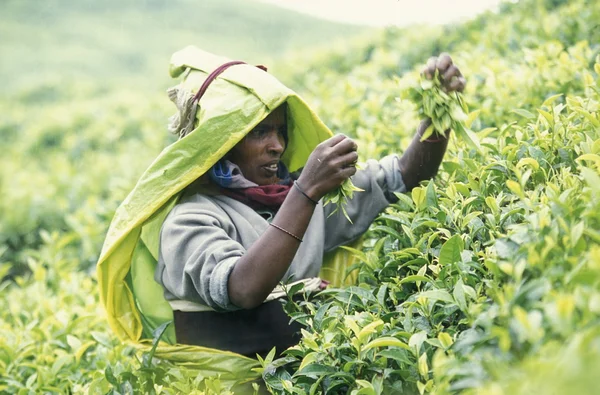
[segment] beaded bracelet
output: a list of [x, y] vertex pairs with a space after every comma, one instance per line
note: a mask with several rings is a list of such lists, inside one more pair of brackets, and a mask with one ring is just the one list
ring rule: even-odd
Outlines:
[[283, 232], [289, 235], [294, 238], [300, 242], [303, 242], [303, 240], [299, 237], [288, 231], [277, 225], [273, 223], [268, 224]]
[[315, 205], [319, 204], [317, 203], [319, 202], [313, 199], [309, 196], [302, 190], [297, 182], [298, 181], [294, 181], [293, 185], [297, 188], [299, 192], [303, 195]]

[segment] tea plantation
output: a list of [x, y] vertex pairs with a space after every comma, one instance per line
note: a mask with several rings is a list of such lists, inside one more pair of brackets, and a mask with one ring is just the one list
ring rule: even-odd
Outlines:
[[[406, 99], [406, 91], [418, 81], [418, 71], [429, 56], [448, 51], [469, 82], [463, 95], [469, 111], [464, 123], [478, 141], [479, 149], [452, 135], [448, 153], [436, 178], [403, 195], [378, 218], [364, 239], [362, 250], [351, 250], [357, 258], [358, 285], [342, 289], [328, 289], [315, 299], [285, 303], [291, 317], [307, 325], [301, 342], [278, 359], [261, 360], [263, 377], [270, 391], [277, 394], [596, 394], [600, 357], [600, 2], [583, 0], [522, 0], [460, 25], [385, 30], [349, 41], [343, 49], [318, 52], [304, 50], [283, 58], [273, 72], [304, 97], [333, 131], [356, 137], [361, 158], [376, 158], [405, 149], [419, 122], [415, 104]], [[157, 359], [117, 340], [108, 327], [98, 297], [94, 266], [113, 212], [154, 156], [170, 141], [164, 122], [172, 110], [165, 96], [93, 82], [53, 82], [39, 87], [24, 85], [10, 98], [1, 98], [0, 145], [0, 324], [0, 393], [162, 393], [231, 394], [219, 379], [199, 376], [192, 369]]]

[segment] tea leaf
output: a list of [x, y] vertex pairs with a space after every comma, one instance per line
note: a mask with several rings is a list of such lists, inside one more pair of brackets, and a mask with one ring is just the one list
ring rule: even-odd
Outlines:
[[367, 326], [361, 329], [357, 336], [358, 339], [362, 342], [370, 335], [376, 332], [378, 328], [384, 324], [385, 323], [381, 320], [377, 320], [367, 325]]
[[366, 344], [362, 349], [364, 352], [373, 348], [388, 347], [399, 347], [404, 349], [411, 350], [409, 346], [400, 340], [396, 339], [397, 338], [386, 336], [388, 337], [381, 337], [373, 340]]
[[577, 159], [577, 161], [588, 161], [593, 162], [597, 165], [600, 165], [600, 155], [592, 154], [586, 154], [579, 156]]
[[421, 187], [414, 187], [412, 191], [412, 197], [415, 204], [417, 208], [421, 209], [424, 208], [426, 198], [426, 194], [425, 190]]
[[462, 281], [462, 279], [459, 279], [455, 285], [453, 293], [454, 299], [461, 310], [465, 310], [467, 306], [466, 305], [466, 301], [464, 289], [464, 285]]
[[336, 208], [328, 215], [331, 216], [337, 212], [341, 209], [343, 214], [350, 223], [352, 222], [345, 208], [348, 200], [352, 199], [354, 192], [363, 192], [362, 189], [355, 186], [350, 178], [348, 178], [335, 190], [328, 192], [323, 198], [323, 206], [326, 206], [330, 204], [336, 204]]
[[427, 379], [428, 377], [429, 369], [427, 361], [427, 355], [428, 354], [424, 353], [419, 357], [418, 362], [418, 366], [419, 374], [423, 377]]
[[554, 101], [560, 97], [564, 96], [563, 95], [561, 92], [560, 94], [556, 94], [549, 97], [542, 103], [542, 106], [547, 106], [545, 107], [551, 106]]
[[464, 248], [464, 244], [462, 238], [458, 235], [453, 235], [450, 239], [446, 241], [442, 247], [440, 252], [439, 263], [442, 265], [448, 265], [457, 262], [461, 261], [461, 254]]
[[313, 363], [317, 360], [318, 356], [318, 353], [316, 352], [310, 352], [303, 358], [298, 370], [303, 370], [304, 367]]
[[333, 367], [322, 364], [317, 363], [307, 364], [303, 369], [296, 372], [293, 376], [305, 376], [318, 377], [335, 373], [335, 369]]
[[448, 333], [442, 332], [441, 331], [438, 335], [438, 339], [443, 347], [445, 348], [443, 349], [448, 349], [453, 343], [453, 341], [451, 337]]
[[406, 283], [410, 283], [420, 281], [428, 282], [432, 282], [433, 281], [429, 278], [421, 275], [412, 275], [404, 278], [397, 283], [400, 285]]
[[453, 298], [447, 291], [440, 289], [436, 290], [434, 290], [426, 291], [419, 293], [419, 297], [423, 297], [434, 301], [442, 301], [450, 303], [454, 303], [454, 299]]
[[528, 111], [523, 109], [513, 109], [512, 112], [513, 112], [528, 119], [535, 119], [536, 117], [535, 115]]

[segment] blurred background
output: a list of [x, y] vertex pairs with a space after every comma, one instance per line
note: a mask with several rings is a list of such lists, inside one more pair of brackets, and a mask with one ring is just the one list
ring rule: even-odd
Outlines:
[[[575, 283], [561, 268], [585, 256], [600, 262], [600, 249], [562, 248], [568, 237], [561, 233], [553, 243], [561, 248], [556, 257], [533, 269], [530, 278], [547, 278], [547, 286], [531, 286], [500, 272], [499, 266], [512, 268], [514, 263], [497, 256], [492, 248], [497, 238], [503, 237], [512, 221], [525, 222], [522, 205], [505, 184], [520, 158], [533, 157], [552, 175], [576, 177], [581, 152], [600, 153], [600, 141], [591, 139], [598, 129], [598, 75], [600, 71], [600, 2], [595, 0], [229, 0], [0, 0], [0, 393], [105, 393], [114, 386], [107, 372], [124, 373], [140, 368], [133, 348], [120, 342], [109, 329], [99, 300], [95, 267], [108, 226], [116, 209], [157, 154], [174, 139], [165, 126], [175, 109], [165, 91], [178, 82], [168, 76], [170, 54], [190, 44], [227, 57], [265, 66], [284, 83], [299, 93], [335, 133], [347, 133], [358, 140], [362, 159], [402, 151], [414, 133], [418, 121], [414, 105], [399, 99], [401, 88], [430, 56], [449, 51], [469, 80], [464, 96], [474, 114], [469, 126], [487, 139], [485, 160], [459, 142], [452, 143], [440, 177], [459, 184], [468, 201], [453, 192], [473, 220], [485, 211], [491, 199], [502, 218], [483, 244], [487, 255], [480, 269], [487, 285], [502, 304], [492, 304], [486, 296], [477, 300], [480, 309], [470, 315], [469, 326], [487, 319], [485, 338], [464, 340], [466, 345], [446, 368], [454, 389], [476, 389], [488, 382], [489, 394], [580, 393], [596, 388], [596, 369], [583, 370], [587, 356], [598, 364], [598, 335], [583, 338], [572, 335], [582, 328], [598, 328], [600, 293], [572, 291]], [[561, 112], [574, 103], [562, 125], [559, 148], [536, 109]], [[560, 218], [560, 226], [540, 220], [554, 231], [569, 232], [561, 210], [552, 207], [543, 212]], [[484, 168], [488, 171], [489, 196], [473, 187]], [[569, 313], [569, 319], [537, 320], [540, 311]], [[585, 237], [600, 240], [598, 229], [586, 218]], [[562, 281], [568, 301], [560, 305], [552, 298]], [[495, 275], [508, 283], [506, 298], [497, 294]], [[593, 200], [565, 181], [562, 185], [587, 203]], [[563, 393], [545, 379], [556, 376], [561, 380]], [[528, 311], [514, 318], [511, 308], [520, 305]], [[522, 371], [536, 379], [523, 387]], [[546, 204], [563, 190], [539, 198]], [[418, 377], [416, 361], [411, 360], [410, 375]], [[586, 97], [567, 104], [566, 95]], [[583, 219], [573, 233], [581, 238]], [[464, 173], [462, 179], [451, 178], [458, 169]], [[590, 208], [586, 213], [591, 219], [599, 210]], [[570, 216], [580, 222], [581, 210]], [[537, 304], [544, 296], [548, 309]], [[460, 208], [451, 215], [463, 216]]]
[[[166, 88], [178, 82], [168, 77], [168, 64], [172, 53], [190, 44], [230, 58], [268, 66], [271, 72], [318, 107], [327, 93], [311, 91], [310, 85], [324, 78], [338, 84], [345, 83], [336, 75], [326, 77], [328, 66], [335, 64], [336, 72], [348, 71], [358, 63], [383, 60], [388, 77], [405, 71], [442, 49], [435, 44], [415, 45], [417, 39], [439, 34], [454, 27], [436, 27], [441, 23], [468, 19], [485, 10], [498, 11], [498, 0], [448, 2], [437, 0], [418, 2], [390, 0], [367, 1], [221, 0], [113, 0], [43, 1], [3, 0], [0, 4], [0, 68], [1, 92], [0, 147], [4, 153], [0, 158], [0, 258], [12, 263], [2, 269], [16, 274], [26, 266], [24, 252], [37, 247], [46, 233], [69, 234], [82, 244], [78, 259], [81, 267], [92, 268], [111, 214], [144, 169], [162, 148], [172, 140], [166, 130], [166, 120], [174, 110], [165, 93]], [[404, 31], [400, 28], [416, 22], [424, 24]]]
[[167, 65], [170, 54], [188, 44], [193, 44], [212, 52], [253, 62], [271, 62], [295, 51], [313, 52], [325, 48], [342, 47], [355, 37], [385, 26], [405, 26], [413, 24], [439, 24], [464, 20], [489, 9], [497, 9], [500, 0], [462, 0], [458, 1], [428, 0], [418, 2], [402, 0], [335, 0], [323, 1], [275, 0], [227, 1], [207, 0], [199, 2], [184, 0], [150, 0], [100, 1], [82, 0], [75, 2], [52, 0], [42, 2], [6, 0], [2, 1], [2, 17], [0, 51], [2, 55], [1, 74], [4, 84], [3, 95], [11, 94], [15, 89], [34, 88], [42, 81], [51, 84], [54, 79], [66, 84], [72, 81], [96, 83], [99, 78], [114, 80], [134, 85], [139, 83], [152, 89], [165, 84]]

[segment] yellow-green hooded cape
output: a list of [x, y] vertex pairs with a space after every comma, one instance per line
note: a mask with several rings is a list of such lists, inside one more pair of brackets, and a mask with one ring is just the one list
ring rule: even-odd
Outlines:
[[[242, 64], [230, 67], [214, 80], [199, 102], [191, 132], [163, 150], [142, 176], [134, 188], [117, 210], [109, 229], [97, 266], [97, 271], [101, 300], [106, 310], [110, 326], [121, 339], [143, 344], [145, 339], [151, 338], [152, 331], [161, 324], [172, 319], [172, 310], [163, 297], [163, 289], [153, 279], [158, 253], [159, 232], [163, 221], [184, 188], [204, 174], [257, 124], [282, 103], [287, 102], [289, 144], [282, 159], [291, 172], [302, 167], [317, 144], [331, 136], [330, 131], [299, 96], [268, 73], [252, 65]], [[221, 381], [244, 382], [255, 379], [259, 375], [250, 370], [258, 365], [256, 360], [233, 353], [195, 346], [169, 345], [164, 343], [157, 349], [156, 356], [192, 365], [206, 376], [221, 374]], [[174, 54], [171, 59], [170, 76], [184, 78], [176, 90], [181, 94], [194, 94], [212, 71], [230, 60], [190, 46]], [[321, 273], [339, 286], [345, 265], [338, 260], [336, 266], [328, 265], [329, 274]], [[171, 344], [176, 343], [172, 326], [163, 340]]]

